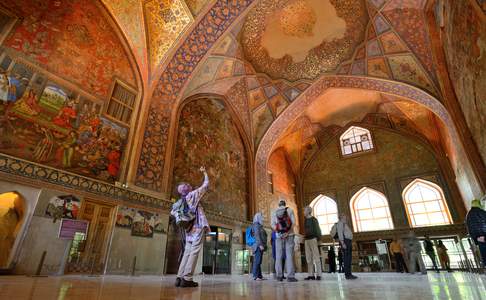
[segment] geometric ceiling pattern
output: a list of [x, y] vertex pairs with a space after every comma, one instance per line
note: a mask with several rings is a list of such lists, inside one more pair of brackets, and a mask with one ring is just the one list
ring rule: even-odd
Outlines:
[[168, 52], [178, 40], [187, 28], [210, 1], [205, 0], [124, 0], [101, 0], [120, 27], [128, 42], [134, 54], [137, 63], [142, 73], [143, 80], [151, 79], [157, 72], [159, 66], [165, 59]]
[[343, 63], [336, 74], [366, 76], [397, 80], [422, 88], [438, 98], [439, 94], [434, 82], [435, 74], [432, 61], [430, 42], [428, 38], [423, 11], [424, 0], [409, 0], [405, 1], [397, 0], [368, 0], [368, 9], [371, 21], [368, 27], [366, 42], [357, 48], [352, 61]]
[[142, 70], [146, 67], [147, 60], [145, 28], [141, 0], [127, 0], [123, 1], [113, 0], [103, 0], [103, 2], [116, 20], [127, 39], [130, 46], [133, 50], [136, 59]]

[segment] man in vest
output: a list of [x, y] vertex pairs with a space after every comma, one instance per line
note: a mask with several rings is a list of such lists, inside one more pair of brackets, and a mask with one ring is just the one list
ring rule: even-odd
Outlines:
[[285, 251], [286, 260], [285, 260], [287, 275], [287, 282], [296, 282], [294, 262], [294, 236], [295, 238], [294, 227], [296, 222], [294, 213], [292, 209], [286, 206], [286, 202], [282, 198], [279, 202], [278, 208], [272, 213], [271, 222], [271, 227], [276, 233], [275, 248], [276, 246], [276, 258], [275, 267], [278, 281], [283, 281], [283, 272], [282, 259], [283, 251]]
[[336, 224], [336, 229], [340, 245], [343, 252], [344, 267], [345, 279], [357, 279], [356, 275], [355, 277], [351, 272], [352, 256], [352, 244], [353, 234], [347, 223], [347, 216], [344, 214], [340, 214], [339, 220]]
[[[200, 202], [205, 193], [208, 189], [209, 183], [209, 178], [205, 168], [201, 166], [200, 170], [204, 175], [204, 183], [198, 188], [192, 191], [192, 187], [186, 183], [179, 183], [177, 190], [181, 197], [181, 198], [178, 202], [186, 201], [188, 208], [196, 214], [193, 225], [188, 230], [186, 233], [184, 254], [180, 263], [175, 286], [180, 287], [197, 287], [199, 284], [193, 281], [193, 275], [199, 254], [203, 244], [203, 239], [206, 231], [209, 230], [209, 225], [203, 209]], [[179, 207], [181, 203], [176, 203], [173, 207]], [[176, 212], [174, 208], [171, 214], [175, 216]]]
[[320, 258], [320, 252], [318, 247], [321, 237], [321, 232], [320, 227], [318, 221], [312, 214], [312, 208], [308, 206], [304, 208], [305, 222], [304, 226], [305, 230], [305, 254], [307, 263], [308, 273], [308, 277], [304, 280], [321, 280], [321, 276], [322, 270]]

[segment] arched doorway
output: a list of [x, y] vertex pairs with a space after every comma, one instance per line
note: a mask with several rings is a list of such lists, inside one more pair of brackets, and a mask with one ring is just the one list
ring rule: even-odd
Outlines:
[[9, 267], [9, 261], [14, 244], [24, 220], [25, 210], [25, 204], [23, 199], [17, 192], [8, 192], [6, 193], [0, 194], [0, 269]]

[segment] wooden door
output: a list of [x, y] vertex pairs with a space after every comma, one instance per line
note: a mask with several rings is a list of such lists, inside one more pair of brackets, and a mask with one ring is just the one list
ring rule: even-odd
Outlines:
[[79, 259], [73, 262], [68, 265], [68, 273], [83, 273], [100, 274], [103, 272], [106, 261], [107, 249], [109, 242], [112, 227], [114, 207], [103, 203], [85, 200], [81, 209], [80, 219], [89, 221], [88, 233], [82, 246], [79, 250]]

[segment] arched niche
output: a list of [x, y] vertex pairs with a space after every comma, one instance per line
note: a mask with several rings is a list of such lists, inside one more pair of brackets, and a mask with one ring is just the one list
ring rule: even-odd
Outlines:
[[9, 268], [11, 259], [13, 255], [15, 243], [21, 232], [21, 229], [25, 221], [27, 208], [26, 207], [25, 199], [17, 192], [0, 193], [0, 268]]
[[202, 183], [202, 175], [199, 170], [199, 166], [206, 166], [210, 179], [210, 188], [204, 203], [205, 209], [214, 213], [241, 220], [247, 219], [252, 211], [251, 203], [252, 187], [251, 180], [252, 159], [249, 140], [231, 105], [223, 97], [216, 95], [198, 95], [185, 100], [179, 107], [174, 137], [173, 151], [171, 155], [171, 175], [169, 189], [173, 198], [178, 197], [175, 187], [180, 182], [189, 182], [194, 188]]

